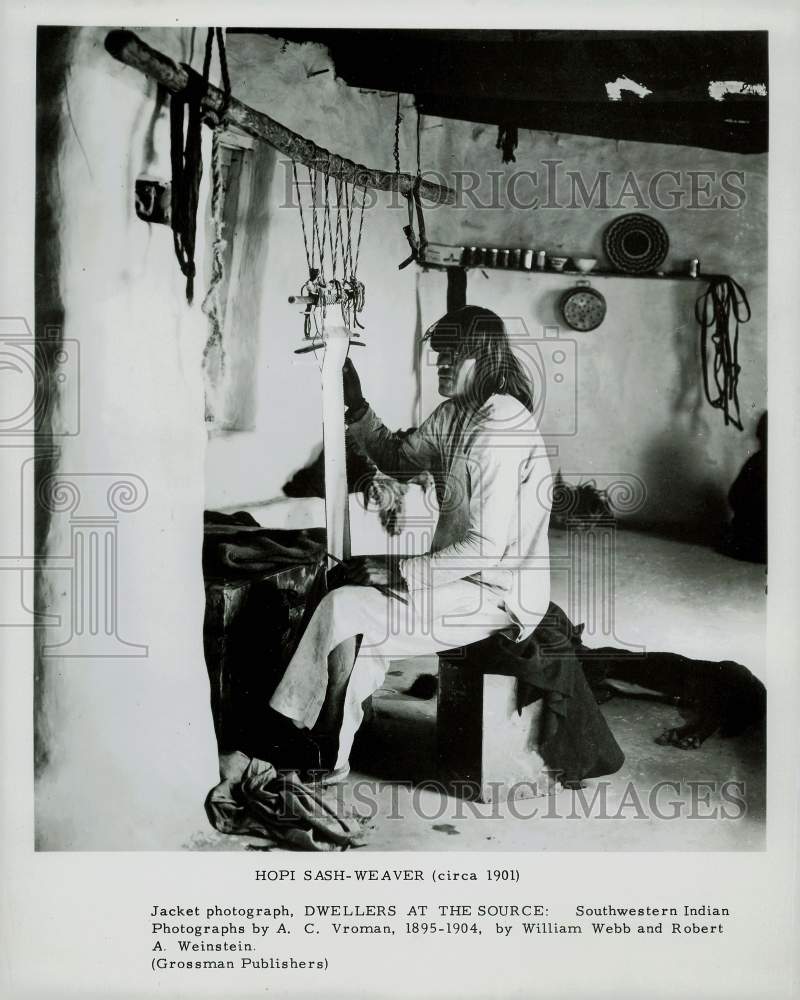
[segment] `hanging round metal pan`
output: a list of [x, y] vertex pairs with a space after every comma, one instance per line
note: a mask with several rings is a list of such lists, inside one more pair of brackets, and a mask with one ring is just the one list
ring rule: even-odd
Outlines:
[[566, 324], [573, 330], [587, 332], [599, 327], [606, 315], [606, 301], [603, 295], [596, 289], [590, 286], [588, 281], [578, 282], [575, 286], [564, 293], [560, 301], [560, 310]]
[[659, 267], [667, 256], [669, 241], [666, 230], [657, 220], [644, 214], [632, 213], [614, 220], [604, 231], [604, 248], [607, 256], [614, 267], [620, 272], [632, 274], [648, 273]]

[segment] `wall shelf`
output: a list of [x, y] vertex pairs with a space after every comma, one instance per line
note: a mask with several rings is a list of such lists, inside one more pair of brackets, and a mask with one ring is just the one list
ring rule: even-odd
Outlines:
[[652, 272], [635, 274], [606, 269], [595, 268], [586, 273], [573, 269], [556, 270], [547, 268], [543, 269], [530, 269], [491, 267], [480, 265], [442, 264], [422, 260], [417, 263], [424, 269], [448, 271], [456, 270], [510, 273], [531, 276], [559, 276], [567, 278], [590, 280], [596, 278], [646, 279], [659, 281], [676, 280], [703, 284], [727, 276], [716, 273], [700, 273], [696, 278], [684, 272], [670, 271], [660, 273]]

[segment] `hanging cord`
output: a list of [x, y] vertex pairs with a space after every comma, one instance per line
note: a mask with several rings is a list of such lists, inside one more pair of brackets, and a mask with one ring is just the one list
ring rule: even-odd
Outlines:
[[353, 277], [352, 223], [355, 195], [354, 187], [351, 189], [346, 181], [343, 184], [343, 191], [345, 204], [346, 220], [345, 233], [346, 231], [346, 243], [344, 247], [343, 260], [343, 269], [345, 278], [349, 279]]
[[[188, 83], [184, 90], [171, 96], [170, 105], [171, 163], [172, 173], [172, 226], [175, 251], [181, 270], [186, 278], [186, 299], [192, 305], [196, 270], [194, 259], [199, 188], [202, 175], [201, 135], [202, 121], [201, 101], [207, 89], [214, 35], [214, 30], [210, 28], [207, 35], [202, 74], [199, 78], [188, 66]], [[185, 111], [188, 107], [188, 119], [184, 136]]]
[[[744, 430], [741, 422], [738, 394], [738, 381], [741, 368], [738, 361], [739, 324], [748, 322], [751, 317], [751, 309], [746, 295], [742, 287], [730, 277], [720, 276], [711, 280], [706, 291], [696, 302], [695, 313], [701, 329], [701, 347], [704, 391], [710, 405], [723, 411], [725, 425], [732, 424], [739, 430]], [[713, 379], [717, 396], [712, 397], [709, 373], [708, 343], [709, 335], [713, 345]], [[733, 338], [730, 332], [733, 321]]]
[[304, 249], [310, 276], [313, 270], [312, 257], [308, 242], [303, 209], [296, 162], [292, 161], [293, 178], [298, 201], [298, 205]]
[[358, 314], [363, 310], [365, 303], [365, 288], [363, 282], [358, 280], [358, 264], [363, 226], [363, 219], [366, 197], [366, 186], [362, 191], [359, 224], [355, 253], [352, 244], [352, 224], [356, 198], [356, 190], [355, 183], [349, 190], [345, 181], [344, 189], [347, 214], [346, 235], [347, 242], [343, 260], [344, 284], [349, 294], [348, 303], [343, 302], [343, 317], [348, 327], [364, 329], [358, 318]]
[[352, 239], [352, 221], [355, 202], [355, 191], [349, 187], [347, 181], [343, 181], [342, 186], [345, 214], [345, 224], [342, 239], [342, 283], [346, 294], [342, 301], [342, 313], [345, 324], [350, 330], [355, 326], [361, 326], [357, 319], [356, 313], [364, 306], [359, 292], [363, 290], [363, 286], [359, 287], [354, 270]]
[[[403, 120], [400, 111], [400, 92], [396, 94], [396, 105], [393, 152], [395, 167], [395, 174], [399, 179], [400, 171], [400, 127]], [[418, 244], [414, 235], [413, 226], [413, 217], [410, 200], [408, 204], [409, 220], [408, 225], [402, 228], [411, 248], [411, 255], [398, 265], [398, 269], [403, 269], [416, 259], [418, 251]]]
[[360, 210], [359, 228], [353, 268], [353, 275], [356, 276], [357, 272], [360, 253], [366, 197], [367, 188], [365, 183], [362, 188], [362, 192]]
[[396, 109], [394, 133], [394, 144], [393, 151], [395, 166], [395, 172], [398, 176], [400, 172], [400, 154], [399, 150], [400, 136], [400, 127], [403, 120], [400, 111], [400, 93], [398, 92], [396, 96]]
[[[327, 282], [325, 271], [325, 265], [324, 261], [326, 242], [326, 235], [328, 244], [332, 245], [328, 231], [330, 224], [330, 197], [329, 188], [330, 176], [325, 173], [323, 187], [323, 217], [321, 238], [317, 229], [317, 237], [319, 245], [320, 261], [320, 274], [323, 284]], [[316, 205], [315, 207], [315, 219], [316, 217]]]
[[421, 116], [418, 105], [415, 101], [417, 117], [416, 122], [416, 180], [414, 188], [414, 199], [416, 208], [419, 239], [419, 258], [424, 260], [427, 244], [426, 230], [420, 193], [422, 180], [421, 163]]
[[[308, 277], [301, 287], [301, 295], [312, 295], [317, 291], [317, 280], [320, 275], [320, 270], [316, 265], [316, 250], [319, 237], [316, 204], [316, 170], [307, 166], [308, 180], [312, 190], [312, 216], [310, 225], [311, 235], [311, 244], [310, 248], [306, 226], [296, 161], [292, 161], [293, 177], [297, 196], [302, 235], [308, 270]], [[310, 305], [304, 310], [304, 338], [309, 339], [314, 339], [320, 335], [314, 312]], [[312, 322], [315, 326], [312, 334]]]
[[416, 118], [416, 172], [417, 178], [421, 178], [421, 117], [418, 105], [415, 102]]
[[333, 271], [336, 274], [336, 268], [339, 258], [339, 251], [341, 251], [342, 258], [343, 272], [346, 264], [345, 255], [345, 242], [342, 230], [342, 200], [343, 182], [341, 178], [335, 179], [336, 213], [335, 236], [335, 241], [332, 247]]
[[220, 352], [220, 373], [225, 371], [225, 354], [223, 344], [223, 322], [220, 287], [225, 275], [224, 254], [227, 244], [224, 235], [222, 208], [224, 189], [221, 162], [221, 134], [224, 129], [222, 122], [230, 100], [231, 92], [223, 32], [221, 28], [215, 28], [223, 87], [223, 104], [217, 116], [217, 122], [212, 135], [211, 173], [212, 177], [212, 215], [214, 234], [212, 246], [212, 268], [210, 284], [201, 306], [202, 311], [209, 317], [211, 331], [203, 352], [204, 366], [211, 351], [217, 345]]
[[[364, 285], [357, 276], [366, 199], [366, 183], [362, 188], [358, 234], [354, 252], [353, 248], [352, 229], [356, 198], [356, 187], [340, 177], [334, 178], [336, 219], [331, 217], [330, 190], [330, 175], [324, 174], [322, 214], [322, 227], [320, 231], [317, 197], [317, 170], [308, 167], [309, 180], [312, 186], [312, 212], [310, 226], [306, 226], [296, 165], [293, 161], [293, 178], [298, 201], [302, 235], [309, 276], [301, 288], [301, 295], [309, 299], [304, 312], [304, 338], [316, 342], [323, 339], [327, 308], [330, 304], [339, 303], [343, 321], [348, 329], [363, 328], [356, 315], [364, 309], [365, 299]], [[325, 271], [326, 250], [330, 252], [330, 271], [327, 277]], [[319, 267], [316, 266], [316, 253], [319, 249]]]
[[[415, 182], [411, 192], [406, 195], [408, 203], [408, 225], [402, 229], [408, 241], [411, 251], [410, 255], [398, 265], [398, 269], [403, 269], [414, 261], [424, 261], [427, 244], [426, 230], [421, 200], [420, 191], [422, 178], [421, 173], [421, 116], [417, 107], [416, 138], [417, 143], [416, 152], [417, 172]], [[418, 236], [414, 233], [414, 213], [415, 209]]]
[[[222, 127], [231, 102], [231, 86], [227, 58], [225, 38], [225, 29], [218, 27], [209, 29], [206, 46], [206, 57], [210, 68], [211, 49], [213, 45], [213, 37], [216, 37], [223, 96], [220, 106], [216, 111], [206, 110], [204, 114], [204, 119], [216, 128]], [[204, 76], [208, 76], [208, 70], [204, 70]]]

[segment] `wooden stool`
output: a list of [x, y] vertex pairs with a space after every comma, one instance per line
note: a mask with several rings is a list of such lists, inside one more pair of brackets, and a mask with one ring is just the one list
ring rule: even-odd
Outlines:
[[554, 782], [537, 750], [543, 704], [541, 700], [525, 707], [520, 714], [516, 707], [516, 677], [486, 673], [480, 662], [480, 643], [477, 648], [468, 646], [439, 655], [437, 717], [437, 752], [438, 776], [450, 793], [484, 802], [501, 801], [547, 794], [554, 790]]

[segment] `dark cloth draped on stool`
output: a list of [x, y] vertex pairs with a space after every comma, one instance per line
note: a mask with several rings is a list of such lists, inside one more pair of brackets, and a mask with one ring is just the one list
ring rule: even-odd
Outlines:
[[527, 639], [517, 642], [498, 632], [459, 651], [469, 662], [485, 673], [517, 677], [517, 708], [520, 712], [526, 706], [542, 698], [543, 706], [538, 751], [548, 768], [557, 774], [562, 784], [571, 785], [586, 779], [614, 773], [622, 767], [624, 755], [609, 728], [583, 673], [577, 650], [581, 645], [582, 626], [574, 626], [561, 608], [551, 602], [541, 622]]

